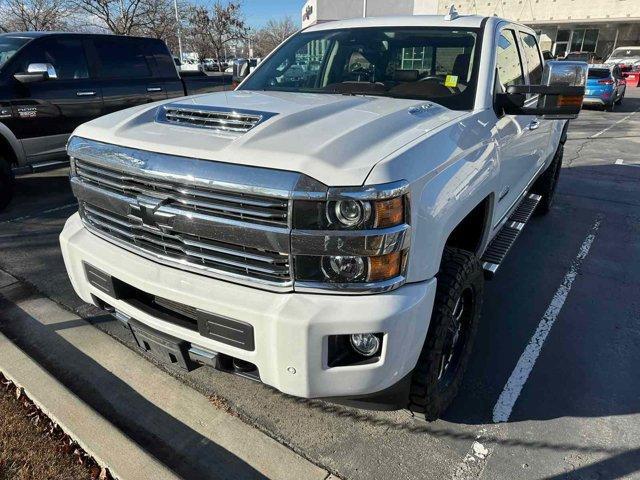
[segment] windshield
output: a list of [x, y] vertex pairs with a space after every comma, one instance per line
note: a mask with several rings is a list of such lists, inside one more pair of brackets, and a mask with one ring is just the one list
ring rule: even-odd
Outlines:
[[257, 70], [242, 86], [242, 90], [253, 90], [383, 96], [434, 101], [452, 109], [473, 109], [476, 81], [477, 29], [464, 30], [445, 28], [387, 28], [377, 27], [301, 33], [293, 37], [260, 66]]
[[26, 38], [7, 37], [5, 36], [0, 36], [0, 68], [2, 68], [7, 61], [14, 56], [15, 53], [25, 44], [30, 40]]
[[619, 48], [621, 49], [616, 49], [611, 55], [611, 57], [616, 58], [640, 57], [640, 48], [630, 48], [624, 49], [626, 48]]

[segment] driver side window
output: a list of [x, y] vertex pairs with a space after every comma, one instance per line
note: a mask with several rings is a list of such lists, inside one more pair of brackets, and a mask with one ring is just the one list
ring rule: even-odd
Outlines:
[[515, 31], [508, 29], [502, 31], [498, 40], [497, 57], [497, 69], [498, 81], [504, 92], [508, 86], [515, 85], [525, 85], [522, 63], [518, 48]]
[[17, 68], [18, 72], [26, 72], [30, 64], [37, 63], [45, 63], [50, 64], [54, 67], [58, 80], [84, 79], [89, 78], [89, 71], [82, 41], [78, 39], [59, 39], [53, 38], [34, 42], [20, 58], [19, 65]]

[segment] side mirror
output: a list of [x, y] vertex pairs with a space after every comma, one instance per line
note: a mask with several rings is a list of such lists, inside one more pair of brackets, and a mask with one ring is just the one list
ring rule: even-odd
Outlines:
[[236, 87], [248, 76], [250, 68], [249, 69], [249, 64], [248, 60], [244, 59], [234, 60], [233, 69], [233, 77], [232, 84]]
[[28, 66], [26, 73], [18, 73], [14, 75], [15, 79], [22, 83], [31, 83], [38, 82], [50, 79], [57, 79], [57, 74], [53, 65], [48, 63], [33, 63]]
[[[587, 62], [571, 61], [550, 61], [545, 64], [541, 85], [527, 85], [509, 86], [506, 93], [497, 94], [496, 100], [499, 106], [507, 114], [537, 115], [547, 119], [569, 119], [576, 118], [582, 106], [588, 70]], [[537, 106], [525, 107], [526, 94], [538, 94]]]

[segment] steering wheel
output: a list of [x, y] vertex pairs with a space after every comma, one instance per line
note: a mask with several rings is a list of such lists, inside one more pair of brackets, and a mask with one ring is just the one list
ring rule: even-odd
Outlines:
[[432, 80], [441, 81], [444, 79], [440, 76], [436, 75], [430, 75], [419, 79], [418, 81], [422, 82], [423, 81], [428, 81]]

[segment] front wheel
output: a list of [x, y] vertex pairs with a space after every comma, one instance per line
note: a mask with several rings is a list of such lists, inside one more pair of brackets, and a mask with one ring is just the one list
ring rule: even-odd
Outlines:
[[621, 105], [622, 103], [626, 92], [623, 92], [620, 96], [615, 102], [616, 105]]
[[14, 187], [14, 182], [13, 175], [11, 171], [11, 167], [8, 161], [0, 155], [0, 211], [7, 207], [13, 195]]
[[483, 272], [479, 261], [473, 253], [461, 249], [445, 248], [440, 270], [437, 277], [437, 287], [433, 310], [426, 340], [412, 377], [408, 409], [419, 417], [429, 421], [435, 420], [443, 414], [457, 394], [471, 353], [479, 322], [484, 284]]

